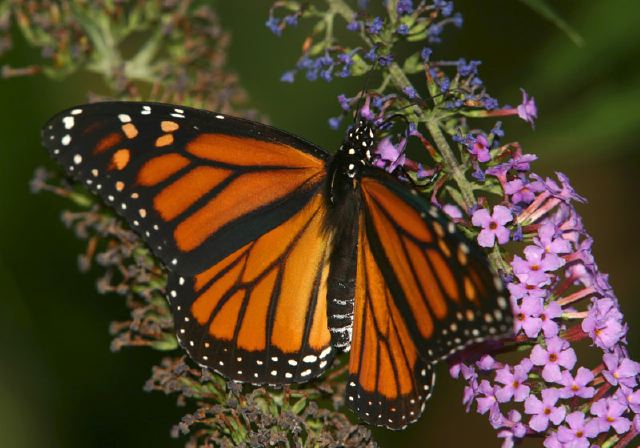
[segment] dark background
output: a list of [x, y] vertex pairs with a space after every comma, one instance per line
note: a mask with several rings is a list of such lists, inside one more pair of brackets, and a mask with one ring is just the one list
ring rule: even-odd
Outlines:
[[[188, 410], [175, 407], [175, 398], [141, 391], [159, 354], [146, 349], [128, 350], [113, 355], [109, 350], [108, 322], [127, 317], [122, 297], [98, 295], [95, 289], [96, 272], [84, 276], [77, 271], [77, 257], [84, 247], [59, 221], [60, 210], [68, 203], [49, 194], [31, 195], [27, 184], [36, 166], [51, 165], [39, 144], [39, 127], [49, 116], [63, 108], [86, 100], [83, 93], [94, 87], [72, 78], [59, 84], [41, 77], [0, 80], [0, 360], [0, 445], [9, 447], [182, 446], [185, 440], [170, 440], [169, 429]], [[480, 73], [492, 93], [503, 102], [518, 104], [522, 86], [536, 97], [540, 113], [535, 132], [515, 118], [506, 122], [507, 137], [522, 142], [526, 151], [541, 156], [534, 168], [544, 176], [560, 170], [570, 176], [577, 191], [589, 199], [589, 204], [578, 207], [595, 241], [594, 252], [602, 271], [611, 273], [611, 280], [630, 326], [629, 339], [632, 355], [638, 356], [640, 276], [638, 272], [638, 187], [640, 111], [640, 4], [637, 0], [557, 1], [552, 3], [586, 40], [582, 48], [575, 46], [562, 32], [519, 2], [500, 0], [459, 0], [455, 3], [466, 19], [463, 30], [447, 29], [446, 42], [435, 53], [451, 59], [462, 57], [484, 60]], [[327, 119], [339, 111], [334, 97], [341, 92], [353, 94], [362, 81], [281, 84], [278, 77], [295, 63], [305, 31], [304, 26], [278, 39], [264, 27], [268, 1], [221, 2], [218, 8], [224, 27], [234, 35], [228, 61], [251, 96], [251, 105], [269, 117], [271, 122], [331, 149], [338, 145], [342, 135], [328, 129]], [[499, 446], [485, 417], [464, 413], [460, 403], [462, 384], [451, 380], [443, 368], [435, 395], [419, 423], [400, 433], [379, 432], [378, 439], [384, 446]], [[35, 54], [18, 39], [16, 48], [0, 61], [17, 66], [29, 64]]]

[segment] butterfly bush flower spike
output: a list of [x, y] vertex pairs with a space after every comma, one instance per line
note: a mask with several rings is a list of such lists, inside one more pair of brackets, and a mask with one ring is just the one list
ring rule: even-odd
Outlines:
[[[376, 165], [405, 180], [407, 175], [418, 180], [417, 170], [424, 169], [425, 160], [412, 161], [405, 149], [414, 144], [424, 148], [429, 160], [441, 161], [427, 168], [434, 180], [423, 187], [431, 202], [465, 229], [488, 251], [505, 284], [514, 315], [514, 337], [497, 345], [482, 356], [472, 349], [451, 360], [450, 374], [465, 382], [462, 406], [486, 416], [506, 448], [510, 448], [526, 437], [542, 438], [544, 446], [563, 448], [599, 446], [622, 448], [630, 445], [640, 430], [640, 389], [638, 385], [638, 364], [630, 358], [626, 344], [628, 328], [619, 303], [605, 273], [601, 272], [592, 254], [593, 241], [582, 223], [574, 203], [585, 201], [561, 172], [548, 179], [535, 173], [536, 155], [526, 153], [517, 142], [508, 142], [499, 121], [470, 128], [467, 118], [492, 120], [512, 116], [533, 125], [539, 114], [535, 99], [522, 88], [520, 104], [514, 107], [504, 106], [489, 94], [480, 77], [480, 61], [444, 56], [439, 43], [447, 37], [450, 28], [462, 25], [462, 16], [454, 10], [454, 3], [442, 0], [379, 2], [393, 11], [386, 15], [368, 13], [366, 4], [355, 10], [340, 0], [330, 1], [340, 11], [334, 25], [361, 32], [364, 39], [352, 47], [326, 34], [326, 43], [304, 52], [297, 67], [301, 70], [317, 70], [321, 55], [330, 58], [335, 66], [345, 66], [338, 55], [350, 54], [349, 76], [361, 76], [374, 69], [391, 82], [368, 86], [367, 111], [378, 123], [395, 114], [405, 115], [412, 126], [410, 134], [399, 136], [383, 129], [375, 153]], [[350, 122], [360, 95], [341, 96], [338, 109]], [[423, 83], [411, 83], [409, 75], [425, 74]], [[446, 120], [426, 120], [426, 117], [447, 116]], [[585, 349], [592, 352], [591, 357], [578, 357]], [[406, 112], [409, 101], [418, 114]], [[503, 353], [511, 351], [511, 356], [503, 358]]]

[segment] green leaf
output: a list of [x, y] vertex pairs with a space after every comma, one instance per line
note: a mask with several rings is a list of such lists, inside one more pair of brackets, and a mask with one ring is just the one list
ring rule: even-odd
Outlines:
[[307, 401], [305, 397], [303, 397], [294, 404], [291, 409], [291, 412], [297, 415], [298, 414], [303, 411], [307, 403]]
[[577, 46], [580, 47], [584, 45], [584, 40], [580, 34], [567, 22], [544, 0], [519, 0], [544, 18], [551, 22], [568, 36], [571, 41]]
[[421, 60], [419, 53], [416, 52], [406, 59], [403, 65], [403, 71], [408, 74], [413, 74], [418, 73], [423, 71], [424, 65]]

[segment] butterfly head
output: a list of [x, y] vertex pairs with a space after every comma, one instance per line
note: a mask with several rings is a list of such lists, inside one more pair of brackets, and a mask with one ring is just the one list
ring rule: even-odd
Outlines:
[[372, 162], [375, 139], [375, 127], [372, 122], [361, 119], [356, 124], [356, 126], [348, 131], [344, 141], [340, 148], [340, 152], [344, 155], [344, 160], [345, 174], [352, 179], [358, 179], [361, 167], [369, 165]]

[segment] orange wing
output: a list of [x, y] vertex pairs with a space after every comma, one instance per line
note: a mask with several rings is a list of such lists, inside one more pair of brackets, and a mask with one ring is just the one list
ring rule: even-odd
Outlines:
[[328, 236], [323, 230], [324, 203], [322, 197], [328, 154], [291, 134], [260, 124], [220, 114], [162, 104], [121, 102], [84, 105], [63, 112], [46, 124], [42, 140], [53, 157], [73, 176], [91, 188], [128, 221], [169, 269], [168, 293], [180, 342], [195, 360], [233, 379], [258, 383], [288, 383], [312, 378], [325, 369], [333, 356], [327, 322], [326, 280], [328, 273], [327, 256]]
[[179, 108], [164, 104], [118, 102], [83, 105], [60, 113], [47, 124], [43, 132], [43, 142], [53, 157], [74, 177], [84, 183], [126, 219], [170, 270], [175, 270], [184, 275], [193, 275], [279, 225], [306, 205], [324, 182], [328, 155], [320, 149], [292, 135], [264, 125], [224, 115], [188, 108]]
[[431, 365], [421, 358], [418, 345], [412, 337], [408, 323], [396, 303], [373, 253], [361, 219], [358, 243], [355, 306], [349, 370], [349, 377], [346, 394], [348, 404], [365, 422], [378, 426], [399, 429], [416, 420], [421, 414], [424, 403], [430, 396], [434, 378]]
[[512, 314], [505, 299], [501, 280], [491, 270], [479, 248], [458, 231], [455, 225], [402, 184], [381, 174], [373, 173], [362, 178], [363, 211], [359, 233], [354, 320], [349, 370], [350, 376], [347, 394], [349, 405], [367, 422], [395, 429], [400, 428], [418, 418], [435, 380], [431, 365], [472, 344], [509, 334], [512, 329]]
[[323, 228], [324, 205], [322, 195], [315, 195], [309, 204], [275, 229], [238, 249], [225, 258], [189, 278], [172, 275], [168, 288], [175, 317], [178, 339], [193, 359], [235, 380], [261, 384], [265, 383], [276, 384], [305, 381], [318, 375], [328, 367], [334, 355], [327, 323], [328, 244]]

